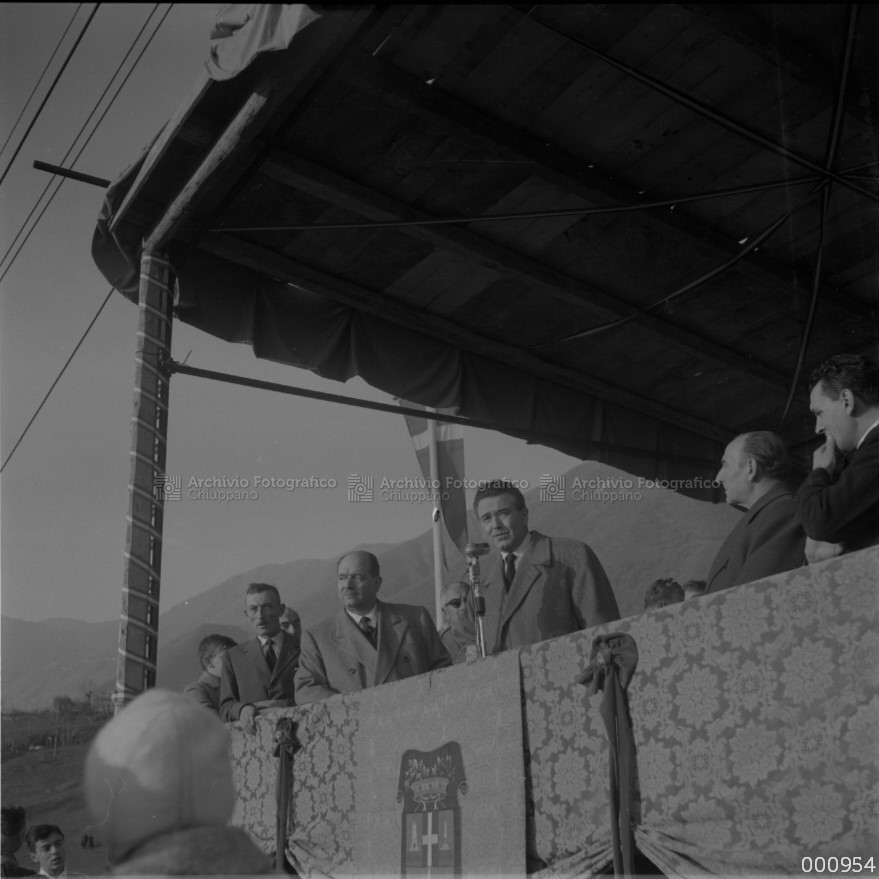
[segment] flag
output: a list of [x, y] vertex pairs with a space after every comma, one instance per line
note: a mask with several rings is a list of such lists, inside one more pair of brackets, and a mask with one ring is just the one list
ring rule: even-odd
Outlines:
[[399, 400], [401, 406], [424, 410], [426, 417], [404, 415], [415, 448], [418, 461], [426, 485], [433, 487], [436, 478], [440, 497], [440, 511], [447, 534], [464, 556], [468, 540], [466, 506], [464, 488], [464, 453], [461, 425], [438, 421], [433, 422], [437, 451], [437, 474], [431, 474], [430, 461], [430, 413], [434, 411], [441, 414], [456, 414], [454, 409], [439, 409], [431, 410], [420, 404]]

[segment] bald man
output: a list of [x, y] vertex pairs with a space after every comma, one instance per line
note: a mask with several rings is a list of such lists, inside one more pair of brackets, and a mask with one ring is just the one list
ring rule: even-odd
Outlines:
[[300, 662], [295, 679], [296, 701], [298, 705], [361, 690], [449, 666], [452, 660], [441, 642], [428, 610], [419, 606], [380, 602], [377, 597], [382, 582], [378, 560], [371, 552], [357, 551], [346, 554], [338, 561], [337, 584], [342, 607], [330, 622], [302, 634]]

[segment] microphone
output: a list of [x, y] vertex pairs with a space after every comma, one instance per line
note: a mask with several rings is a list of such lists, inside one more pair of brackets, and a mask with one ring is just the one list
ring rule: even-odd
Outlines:
[[465, 555], [469, 557], [476, 558], [480, 557], [489, 553], [490, 549], [490, 545], [487, 543], [481, 542], [483, 543], [468, 543], [465, 548]]

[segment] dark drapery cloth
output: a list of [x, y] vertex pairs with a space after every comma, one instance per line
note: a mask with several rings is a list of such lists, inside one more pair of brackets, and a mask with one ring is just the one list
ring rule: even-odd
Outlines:
[[614, 867], [615, 875], [633, 875], [635, 846], [633, 825], [636, 773], [636, 764], [634, 740], [625, 692], [637, 665], [638, 656], [636, 644], [629, 634], [617, 633], [594, 638], [590, 664], [579, 680], [593, 694], [603, 690], [600, 711], [607, 733], [610, 750], [610, 804]]

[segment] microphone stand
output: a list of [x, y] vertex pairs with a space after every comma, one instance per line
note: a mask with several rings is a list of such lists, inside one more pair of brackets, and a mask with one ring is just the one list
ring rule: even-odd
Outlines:
[[483, 660], [486, 656], [486, 646], [484, 632], [484, 619], [486, 608], [485, 599], [481, 590], [480, 580], [479, 557], [489, 551], [488, 544], [468, 544], [466, 548], [467, 564], [474, 609], [476, 616], [476, 643], [478, 656]]

